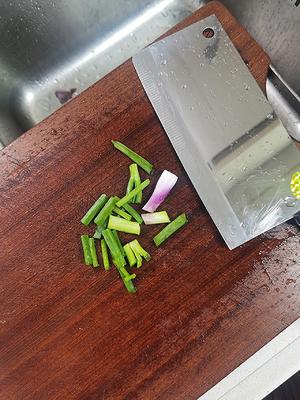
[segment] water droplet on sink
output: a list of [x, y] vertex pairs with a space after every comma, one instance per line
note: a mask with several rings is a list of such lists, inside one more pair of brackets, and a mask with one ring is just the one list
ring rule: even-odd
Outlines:
[[186, 84], [182, 84], [181, 87], [182, 89], [186, 89], [187, 87], [187, 85]]
[[167, 64], [167, 60], [165, 58], [163, 61], [162, 59], [161, 65], [165, 66]]

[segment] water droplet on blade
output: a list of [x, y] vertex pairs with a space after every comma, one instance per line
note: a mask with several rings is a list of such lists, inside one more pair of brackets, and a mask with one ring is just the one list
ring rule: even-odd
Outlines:
[[296, 199], [292, 197], [287, 196], [289, 197], [285, 197], [284, 202], [287, 207], [294, 207], [296, 204]]

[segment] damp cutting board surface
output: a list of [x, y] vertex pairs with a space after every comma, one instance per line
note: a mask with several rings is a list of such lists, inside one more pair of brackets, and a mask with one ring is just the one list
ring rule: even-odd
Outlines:
[[[1, 399], [114, 399], [165, 399], [195, 400], [292, 323], [300, 314], [300, 241], [296, 226], [286, 224], [232, 251], [227, 248], [184, 171], [142, 88], [132, 64], [129, 60], [0, 152], [0, 238], [1, 242], [0, 263], [1, 296], [0, 303], [0, 326], [1, 336], [0, 359]], [[136, 285], [139, 291], [133, 295], [127, 294], [115, 271], [94, 270], [83, 265], [79, 234], [93, 232], [81, 225], [80, 220], [86, 210], [101, 193], [122, 195], [127, 181], [129, 160], [111, 147], [111, 139], [119, 140], [149, 159], [155, 166], [151, 186], [145, 190], [145, 198], [149, 195], [157, 178], [164, 168], [179, 175], [178, 183], [164, 205], [172, 218], [185, 211], [191, 221], [183, 230], [157, 250], [151, 240], [160, 227], [142, 227], [141, 242], [153, 257], [137, 272]], [[269, 58], [223, 6], [216, 2], [211, 2], [173, 29], [171, 33], [212, 14], [217, 16], [260, 86], [264, 90]]]

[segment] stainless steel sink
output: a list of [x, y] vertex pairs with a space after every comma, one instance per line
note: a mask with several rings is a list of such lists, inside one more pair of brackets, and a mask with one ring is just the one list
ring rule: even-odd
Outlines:
[[[61, 102], [81, 92], [170, 28], [203, 5], [205, 1], [193, 0], [27, 0], [0, 0], [0, 146], [5, 146], [61, 106]], [[299, 16], [300, 10], [290, 0], [271, 0], [263, 2], [259, 0], [224, 0], [224, 2], [263, 46], [268, 50], [273, 62], [294, 91], [299, 93], [299, 41], [296, 37], [300, 26]], [[277, 28], [279, 21], [282, 28]]]
[[56, 95], [55, 91], [75, 89], [77, 94], [98, 80], [195, 10], [203, 3], [198, 0], [31, 0], [0, 0], [0, 141], [6, 146], [22, 133], [42, 120], [62, 105]]

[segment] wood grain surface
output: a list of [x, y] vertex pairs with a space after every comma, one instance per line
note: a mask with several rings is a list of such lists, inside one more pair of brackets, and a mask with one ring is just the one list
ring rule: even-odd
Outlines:
[[[0, 236], [1, 240], [0, 269], [1, 288], [0, 311], [1, 346], [0, 355], [0, 399], [114, 399], [176, 399], [193, 400], [205, 392], [300, 316], [299, 237], [295, 226], [287, 224], [232, 251], [228, 250], [183, 169], [143, 91], [130, 60], [0, 152]], [[111, 147], [111, 138], [120, 140], [151, 160], [156, 167], [151, 186], [144, 192], [147, 198], [162, 169], [166, 168], [179, 175], [179, 182], [164, 206], [172, 218], [185, 211], [191, 221], [178, 235], [157, 250], [150, 239], [161, 228], [152, 226], [143, 227], [141, 242], [152, 255], [152, 260], [137, 271], [138, 294], [127, 295], [115, 271], [94, 270], [83, 265], [79, 238], [81, 233], [92, 231], [80, 225], [80, 220], [89, 205], [103, 192], [120, 195], [124, 192], [129, 160]], [[179, 25], [178, 29], [213, 13], [218, 17], [260, 85], [264, 87], [269, 59], [248, 34], [220, 4], [212, 2]]]

